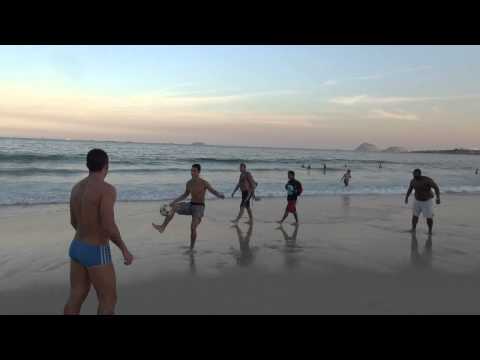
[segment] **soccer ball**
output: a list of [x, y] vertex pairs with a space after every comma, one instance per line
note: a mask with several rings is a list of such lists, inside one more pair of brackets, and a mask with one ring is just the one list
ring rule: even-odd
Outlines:
[[165, 204], [160, 207], [160, 214], [165, 217], [170, 215], [172, 211], [172, 207], [170, 205], [166, 204]]

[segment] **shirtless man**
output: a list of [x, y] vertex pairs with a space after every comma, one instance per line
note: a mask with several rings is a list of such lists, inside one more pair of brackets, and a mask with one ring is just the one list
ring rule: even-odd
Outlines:
[[92, 149], [87, 155], [87, 166], [89, 170], [89, 175], [74, 186], [71, 193], [70, 204], [70, 210], [71, 224], [75, 230], [75, 235], [69, 249], [69, 255], [71, 259], [70, 274], [71, 289], [69, 298], [64, 308], [64, 314], [79, 314], [83, 303], [87, 296], [92, 284], [97, 294], [99, 303], [97, 315], [113, 315], [117, 301], [115, 272], [112, 262], [109, 244], [109, 239], [121, 250], [125, 265], [131, 265], [133, 258], [122, 239], [114, 218], [114, 205], [116, 198], [116, 188], [104, 181], [108, 171], [108, 155], [101, 149]]
[[246, 170], [246, 166], [243, 162], [240, 165], [240, 175], [239, 180], [236, 186], [231, 195], [233, 198], [237, 190], [240, 188], [242, 195], [242, 200], [240, 204], [240, 210], [238, 215], [236, 219], [232, 220], [233, 223], [238, 223], [239, 220], [243, 215], [246, 208], [249, 218], [249, 224], [253, 223], [253, 215], [250, 206], [250, 199], [254, 196], [254, 192], [257, 184], [252, 177], [251, 173]]
[[414, 177], [411, 181], [405, 199], [405, 204], [408, 204], [408, 199], [413, 189], [415, 190], [415, 201], [413, 206], [412, 227], [411, 232], [415, 232], [419, 217], [422, 212], [425, 218], [426, 216], [429, 232], [428, 232], [431, 236], [433, 225], [433, 198], [432, 187], [435, 191], [436, 197], [436, 203], [440, 205], [440, 191], [438, 186], [431, 178], [421, 175], [421, 170], [416, 168], [413, 172]]
[[[163, 233], [169, 223], [173, 218], [176, 213], [183, 215], [192, 216], [191, 227], [191, 237], [190, 250], [193, 250], [197, 236], [197, 228], [204, 214], [205, 204], [205, 194], [207, 190], [216, 196], [222, 199], [225, 198], [224, 194], [218, 192], [204, 179], [200, 178], [201, 166], [198, 164], [193, 164], [191, 170], [192, 179], [186, 183], [186, 189], [184, 193], [176, 199], [170, 203], [172, 210], [171, 214], [166, 217], [164, 223], [161, 225], [152, 224], [153, 227], [161, 233]], [[185, 199], [191, 194], [191, 202], [180, 202]]]

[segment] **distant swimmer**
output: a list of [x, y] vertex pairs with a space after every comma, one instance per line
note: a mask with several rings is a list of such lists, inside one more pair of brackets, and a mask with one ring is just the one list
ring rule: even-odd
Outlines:
[[[205, 203], [205, 194], [207, 190], [217, 197], [223, 199], [225, 198], [224, 194], [217, 191], [205, 180], [200, 177], [201, 168], [200, 164], [193, 164], [191, 170], [191, 174], [192, 178], [186, 184], [186, 189], [183, 194], [169, 204], [172, 208], [172, 210], [165, 219], [163, 225], [157, 225], [152, 222], [152, 226], [161, 233], [163, 233], [169, 223], [173, 218], [176, 213], [180, 215], [192, 216], [191, 227], [191, 235], [190, 250], [193, 250], [197, 236], [197, 229], [204, 215]], [[186, 199], [191, 195], [191, 202], [180, 202]]]
[[382, 168], [382, 162], [380, 160], [379, 164], [379, 168]]
[[421, 170], [416, 168], [413, 172], [413, 178], [410, 183], [405, 199], [405, 204], [408, 204], [408, 199], [412, 191], [415, 190], [415, 200], [413, 206], [412, 227], [411, 231], [415, 233], [420, 214], [422, 213], [427, 220], [429, 234], [432, 234], [433, 222], [433, 198], [432, 187], [435, 191], [436, 197], [436, 203], [440, 205], [440, 191], [438, 186], [431, 178], [421, 175]]
[[324, 174], [326, 172], [327, 168], [326, 163], [325, 165], [324, 163], [323, 168]]
[[109, 159], [105, 151], [98, 149], [93, 149], [87, 153], [87, 167], [89, 171], [89, 175], [74, 186], [71, 192], [70, 203], [70, 216], [71, 224], [75, 231], [75, 236], [69, 247], [70, 265], [70, 294], [64, 309], [64, 315], [78, 315], [92, 285], [96, 292], [99, 304], [97, 311], [97, 315], [114, 315], [117, 300], [116, 279], [109, 243], [110, 239], [119, 248], [122, 253], [125, 265], [131, 265], [133, 257], [122, 239], [114, 218], [114, 206], [117, 194], [115, 187], [104, 180], [107, 175]]
[[302, 184], [297, 180], [295, 179], [295, 175], [294, 171], [288, 171], [288, 178], [289, 180], [285, 187], [287, 191], [287, 206], [285, 210], [283, 218], [278, 223], [282, 224], [290, 212], [293, 214], [297, 224], [298, 222], [298, 217], [296, 207], [298, 196], [302, 195], [303, 189]]
[[478, 175], [479, 171], [478, 167], [475, 172], [476, 175]]
[[308, 170], [311, 170], [311, 166], [310, 163], [307, 167]]
[[345, 187], [348, 187], [350, 180], [352, 176], [351, 175], [351, 171], [349, 168], [345, 174], [344, 174], [340, 180], [342, 181], [343, 180]]
[[253, 178], [250, 172], [248, 172], [246, 168], [246, 164], [242, 163], [240, 165], [240, 174], [238, 182], [236, 186], [231, 195], [233, 197], [238, 189], [240, 188], [242, 195], [242, 199], [240, 205], [240, 210], [238, 216], [231, 222], [237, 223], [243, 215], [246, 208], [249, 218], [249, 223], [253, 223], [253, 216], [250, 204], [251, 199], [254, 198], [255, 190], [257, 184]]

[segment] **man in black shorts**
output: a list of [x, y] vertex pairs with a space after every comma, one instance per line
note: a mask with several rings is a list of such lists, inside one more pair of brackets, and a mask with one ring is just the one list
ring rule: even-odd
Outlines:
[[243, 162], [240, 165], [240, 175], [239, 180], [231, 196], [233, 197], [237, 190], [240, 188], [242, 195], [242, 200], [240, 206], [240, 210], [238, 215], [236, 219], [232, 220], [233, 223], [237, 223], [244, 213], [246, 208], [249, 218], [248, 224], [253, 222], [253, 215], [250, 206], [250, 201], [254, 196], [254, 192], [257, 185], [252, 176], [251, 173], [246, 170], [246, 166]]

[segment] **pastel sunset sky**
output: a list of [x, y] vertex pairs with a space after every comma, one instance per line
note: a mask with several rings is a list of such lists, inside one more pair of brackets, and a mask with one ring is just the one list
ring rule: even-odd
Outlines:
[[363, 142], [370, 142], [382, 147], [397, 145], [413, 149], [462, 147], [480, 148], [480, 46], [258, 46], [0, 46], [0, 136], [33, 137], [186, 143], [202, 141], [210, 144], [350, 149]]

